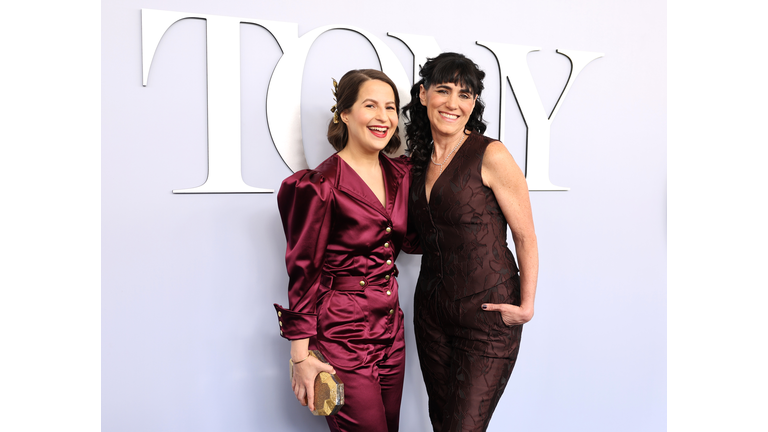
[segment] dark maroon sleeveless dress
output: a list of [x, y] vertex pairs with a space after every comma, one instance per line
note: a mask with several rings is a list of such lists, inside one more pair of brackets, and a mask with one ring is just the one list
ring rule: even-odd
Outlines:
[[426, 198], [424, 173], [414, 175], [409, 196], [409, 213], [411, 222], [418, 233], [423, 254], [420, 273], [415, 292], [414, 309], [415, 334], [420, 364], [429, 397], [429, 414], [435, 431], [485, 431], [517, 359], [522, 326], [505, 326], [499, 312], [487, 312], [480, 309], [483, 303], [501, 303], [520, 304], [520, 285], [517, 265], [506, 241], [507, 223], [492, 191], [482, 183], [481, 170], [485, 148], [494, 140], [473, 132], [459, 149], [432, 188], [429, 203]]

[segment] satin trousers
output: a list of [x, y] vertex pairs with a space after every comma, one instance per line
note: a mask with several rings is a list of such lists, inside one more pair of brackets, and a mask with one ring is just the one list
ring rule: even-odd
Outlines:
[[336, 372], [345, 385], [345, 404], [336, 415], [325, 417], [331, 432], [397, 432], [399, 428], [399, 419], [405, 369], [405, 349], [404, 330], [402, 320], [393, 345], [381, 347], [383, 351], [383, 360], [372, 363], [367, 363], [351, 368], [333, 365]]
[[321, 284], [325, 293], [318, 307], [318, 332], [315, 344], [333, 367], [344, 385], [345, 404], [336, 415], [326, 417], [331, 432], [397, 432], [399, 428], [400, 409], [405, 369], [405, 347], [403, 314], [398, 301], [398, 285], [394, 277], [380, 280], [365, 280], [364, 284], [359, 277], [347, 276], [337, 277], [323, 276]]

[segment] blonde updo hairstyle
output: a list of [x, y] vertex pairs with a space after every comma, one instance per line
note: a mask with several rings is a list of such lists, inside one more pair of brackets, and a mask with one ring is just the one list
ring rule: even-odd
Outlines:
[[[351, 108], [357, 100], [360, 88], [366, 82], [370, 80], [379, 80], [389, 85], [392, 89], [394, 94], [397, 114], [399, 117], [400, 111], [400, 101], [398, 92], [394, 83], [387, 75], [380, 71], [373, 69], [360, 69], [347, 72], [341, 79], [335, 92], [336, 101], [334, 117], [329, 123], [327, 135], [327, 139], [336, 151], [341, 151], [348, 143], [349, 135], [346, 124], [340, 119], [340, 115]], [[385, 153], [392, 154], [398, 150], [401, 144], [398, 125], [390, 140], [383, 150]]]

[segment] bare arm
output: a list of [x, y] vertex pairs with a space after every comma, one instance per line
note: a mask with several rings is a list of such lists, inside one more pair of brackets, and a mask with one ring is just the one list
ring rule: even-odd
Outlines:
[[308, 356], [309, 352], [308, 347], [309, 339], [291, 340], [291, 357], [294, 362], [293, 373], [291, 385], [296, 396], [303, 406], [308, 406], [310, 411], [314, 411], [315, 407], [314, 402], [314, 385], [315, 377], [322, 371], [328, 372], [332, 374], [335, 373], [333, 367], [320, 361], [314, 357]]
[[503, 321], [508, 325], [523, 324], [531, 320], [534, 314], [534, 304], [538, 273], [538, 245], [533, 223], [528, 188], [524, 175], [507, 149], [501, 142], [496, 141], [488, 145], [483, 159], [482, 174], [483, 183], [493, 191], [512, 233], [520, 271], [521, 285], [521, 302], [520, 307], [508, 304], [486, 304], [482, 307], [487, 311], [497, 311], [501, 313]]

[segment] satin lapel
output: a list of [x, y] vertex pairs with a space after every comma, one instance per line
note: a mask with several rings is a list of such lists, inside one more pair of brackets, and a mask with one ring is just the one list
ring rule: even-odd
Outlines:
[[398, 192], [406, 173], [403, 168], [407, 169], [410, 168], [406, 166], [396, 165], [391, 159], [381, 153], [379, 157], [384, 175], [386, 194], [387, 211], [391, 211], [394, 207]]
[[[339, 173], [338, 177], [337, 188], [363, 204], [367, 205], [384, 216], [388, 218], [389, 216], [384, 209], [376, 196], [358, 174], [341, 158], [337, 156], [338, 161]], [[388, 179], [387, 174], [385, 174], [385, 183]]]

